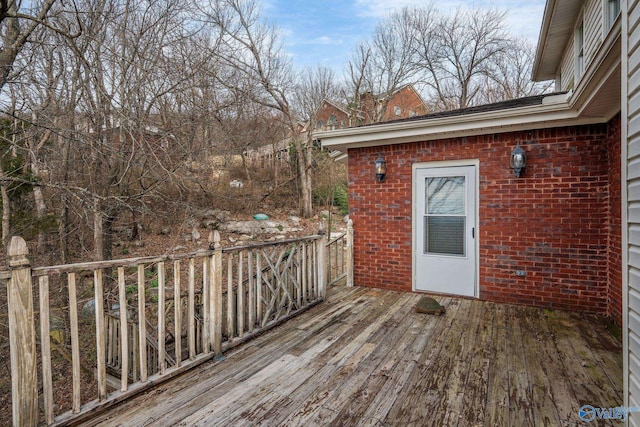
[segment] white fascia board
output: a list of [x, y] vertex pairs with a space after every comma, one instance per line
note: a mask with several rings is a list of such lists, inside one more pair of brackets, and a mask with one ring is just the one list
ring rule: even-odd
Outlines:
[[542, 58], [551, 24], [552, 13], [555, 7], [556, 0], [546, 0], [545, 7], [536, 50], [533, 67], [532, 68], [532, 81], [538, 81], [535, 79], [539, 79], [543, 78], [540, 74], [541, 65], [543, 58]]
[[569, 106], [567, 94], [545, 98], [542, 105], [531, 106], [472, 114], [384, 124], [315, 133], [315, 138], [321, 141], [323, 146], [346, 153], [348, 149], [414, 142], [524, 130], [531, 130], [550, 127], [598, 123], [603, 121], [603, 117], [580, 117], [578, 113]]
[[349, 156], [345, 153], [341, 153], [340, 155], [335, 158], [335, 162], [342, 163], [347, 163], [348, 157]]

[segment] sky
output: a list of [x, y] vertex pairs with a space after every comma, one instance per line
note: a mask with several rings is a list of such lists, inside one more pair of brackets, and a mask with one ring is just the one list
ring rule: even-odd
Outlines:
[[[295, 67], [299, 69], [308, 66], [322, 65], [333, 69], [338, 75], [342, 75], [344, 66], [355, 47], [372, 34], [377, 23], [391, 12], [404, 6], [425, 5], [428, 1], [422, 0], [263, 0], [264, 15], [281, 29], [284, 40], [284, 48], [291, 56]], [[438, 9], [443, 12], [455, 12], [456, 8], [473, 6], [484, 7], [494, 7], [507, 12], [505, 22], [507, 29], [515, 36], [527, 38], [533, 42], [537, 41], [546, 0], [495, 0], [491, 1], [451, 0], [438, 4]]]

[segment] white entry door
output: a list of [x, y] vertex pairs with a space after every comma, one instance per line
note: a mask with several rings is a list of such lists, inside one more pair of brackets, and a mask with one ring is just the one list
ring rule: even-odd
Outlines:
[[454, 167], [438, 167], [416, 168], [414, 173], [415, 193], [415, 245], [414, 250], [415, 290], [467, 296], [476, 296], [476, 249], [475, 238], [476, 216], [476, 166], [456, 166]]

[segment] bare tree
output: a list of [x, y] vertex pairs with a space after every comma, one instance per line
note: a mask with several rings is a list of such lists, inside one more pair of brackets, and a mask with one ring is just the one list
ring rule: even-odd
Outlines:
[[554, 86], [552, 81], [538, 83], [531, 80], [532, 70], [535, 54], [535, 46], [526, 39], [513, 39], [505, 52], [495, 57], [491, 73], [485, 76], [479, 99], [484, 103], [489, 103], [535, 95], [549, 91]]
[[341, 99], [344, 93], [344, 89], [336, 76], [334, 71], [329, 68], [320, 66], [310, 68], [306, 68], [301, 74], [298, 82], [295, 87], [293, 101], [299, 117], [306, 122], [314, 123], [316, 112], [324, 100], [336, 100]]
[[204, 11], [221, 34], [221, 45], [219, 61], [227, 67], [232, 77], [221, 79], [221, 83], [226, 85], [232, 91], [240, 93], [261, 105], [279, 112], [287, 127], [295, 150], [301, 194], [300, 210], [303, 217], [312, 216], [312, 185], [311, 176], [312, 156], [311, 147], [304, 138], [300, 137], [297, 127], [298, 118], [290, 100], [296, 79], [291, 63], [282, 50], [281, 41], [277, 27], [268, 24], [260, 18], [260, 3], [255, 0], [221, 0], [211, 3], [209, 9]]
[[347, 108], [350, 115], [350, 121], [352, 125], [363, 123], [365, 114], [362, 110], [360, 99], [362, 94], [372, 91], [370, 82], [368, 77], [371, 73], [371, 65], [373, 54], [371, 47], [368, 43], [362, 43], [351, 53], [351, 59], [347, 62], [346, 71], [348, 78], [348, 82], [349, 88], [347, 89], [350, 94]]
[[[47, 42], [34, 47], [31, 55], [25, 55], [21, 64], [25, 72], [17, 74], [16, 86], [20, 87], [20, 99], [26, 100], [19, 117], [37, 130], [32, 141], [20, 148], [31, 153], [31, 169], [38, 172], [41, 161], [50, 172], [47, 185], [61, 195], [61, 223], [66, 223], [70, 206], [92, 226], [95, 259], [111, 258], [112, 226], [122, 213], [128, 212], [134, 215], [145, 211], [147, 202], [158, 196], [161, 186], [172, 180], [190, 152], [177, 137], [161, 128], [162, 117], [171, 117], [163, 108], [174, 108], [173, 100], [205, 78], [194, 78], [194, 74], [210, 64], [210, 55], [197, 54], [204, 43], [203, 37], [197, 38], [200, 27], [193, 21], [187, 22], [189, 8], [182, 2], [161, 2], [141, 3], [130, 1], [86, 0], [81, 3], [74, 3], [68, 11], [61, 3], [51, 24], [67, 30], [46, 35]], [[36, 195], [36, 204], [45, 209], [38, 201], [42, 195]], [[191, 45], [189, 52], [180, 49]]]
[[431, 50], [418, 49], [419, 60], [424, 60], [430, 78], [426, 82], [428, 86], [435, 90], [435, 102], [441, 109], [464, 108], [476, 103], [482, 88], [481, 80], [494, 72], [493, 66], [497, 57], [506, 53], [510, 45], [504, 26], [505, 13], [492, 9], [483, 10], [479, 9], [463, 10], [459, 9], [452, 17], [441, 16], [440, 21], [432, 35], [436, 37], [435, 48]]
[[347, 66], [352, 92], [352, 107], [357, 110], [365, 122], [369, 123], [381, 121], [391, 94], [405, 84], [412, 82], [418, 70], [414, 57], [414, 40], [410, 9], [404, 8], [399, 12], [391, 15], [377, 26], [371, 41], [365, 41], [355, 50]]
[[[546, 90], [547, 85], [535, 85], [529, 81], [528, 68], [533, 50], [520, 40], [516, 40], [504, 30], [505, 12], [495, 9], [459, 9], [452, 15], [441, 13], [430, 3], [425, 6], [406, 8], [392, 14], [382, 22], [370, 40], [362, 43], [354, 53], [347, 69], [347, 76], [353, 91], [357, 94], [366, 93], [383, 94], [407, 83], [413, 83], [418, 89], [422, 88], [424, 97], [430, 102], [432, 110], [447, 110], [467, 107], [481, 103], [530, 95]], [[361, 111], [368, 121], [375, 121], [375, 115]], [[356, 97], [352, 103], [364, 111], [361, 100]], [[384, 98], [378, 97], [378, 111], [383, 110], [380, 105]]]
[[[16, 0], [2, 0], [0, 3], [0, 33], [2, 37], [2, 42], [0, 50], [0, 91], [5, 86], [15, 60], [21, 50], [25, 45], [31, 35], [39, 26], [44, 24], [45, 20], [56, 0], [49, 0], [29, 2], [28, 5]], [[26, 12], [27, 8], [30, 12]]]
[[[31, 36], [39, 27], [46, 25], [45, 20], [56, 0], [35, 1], [28, 4], [13, 0], [2, 0], [0, 4], [0, 92], [5, 87], [13, 70], [13, 66], [19, 54], [27, 44]], [[10, 233], [11, 204], [8, 192], [9, 181], [5, 171], [1, 171], [2, 182], [0, 186], [2, 197], [2, 241], [5, 246]]]

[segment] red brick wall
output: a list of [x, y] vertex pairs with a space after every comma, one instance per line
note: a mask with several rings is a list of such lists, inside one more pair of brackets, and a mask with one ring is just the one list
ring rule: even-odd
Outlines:
[[609, 216], [608, 221], [609, 229], [608, 282], [609, 286], [608, 293], [608, 314], [618, 325], [622, 327], [622, 258], [621, 189], [621, 116], [619, 115], [610, 121], [607, 138], [607, 143], [609, 154]]
[[[347, 127], [349, 126], [349, 118], [347, 114], [333, 105], [324, 101], [322, 105], [316, 113], [315, 121], [312, 125], [315, 130], [328, 130], [332, 128], [329, 125], [329, 121], [331, 116], [335, 116], [337, 122], [334, 126], [335, 129]], [[322, 127], [318, 129], [317, 125], [320, 120], [322, 123]]]
[[[407, 118], [415, 116], [419, 116], [427, 114], [429, 112], [419, 96], [412, 87], [408, 86], [393, 94], [386, 105], [386, 110], [381, 121], [387, 121]], [[396, 106], [400, 107], [400, 115], [396, 114], [395, 109]]]
[[[412, 163], [419, 162], [468, 159], [480, 159], [479, 229], [480, 299], [602, 313], [610, 313], [608, 281], [616, 275], [608, 246], [613, 241], [609, 215], [614, 213], [615, 196], [610, 196], [616, 171], [610, 169], [609, 144], [616, 137], [606, 124], [538, 130], [349, 150], [350, 212], [355, 227], [355, 281], [357, 285], [412, 291]], [[527, 155], [527, 167], [521, 178], [515, 178], [509, 167], [509, 154], [519, 140]], [[380, 152], [387, 162], [388, 176], [386, 182], [376, 183], [373, 171], [373, 163]], [[526, 270], [526, 277], [516, 276], [516, 270]]]

